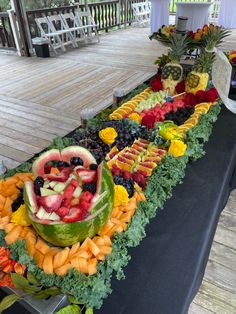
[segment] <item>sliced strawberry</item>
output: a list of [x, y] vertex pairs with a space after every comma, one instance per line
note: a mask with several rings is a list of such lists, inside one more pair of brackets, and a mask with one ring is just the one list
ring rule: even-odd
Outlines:
[[124, 171], [123, 176], [124, 179], [132, 178], [132, 173], [128, 171]]
[[38, 198], [39, 204], [48, 212], [52, 212], [57, 210], [61, 205], [63, 198], [63, 196], [59, 194], [54, 195], [42, 196]]
[[79, 206], [83, 212], [87, 212], [87, 211], [90, 206], [91, 202], [87, 202], [83, 200], [81, 202], [80, 200]]
[[51, 181], [55, 181], [62, 182], [68, 181], [67, 180], [72, 170], [71, 168], [64, 168], [62, 171], [56, 174], [47, 174], [43, 177]]
[[81, 193], [80, 198], [80, 202], [83, 201], [90, 203], [94, 195], [90, 192], [89, 191], [85, 191]]
[[83, 213], [81, 209], [76, 207], [72, 207], [74, 208], [71, 208], [67, 216], [62, 217], [62, 221], [69, 223], [82, 220], [83, 218]]
[[83, 169], [80, 168], [76, 170], [77, 175], [79, 175], [80, 179], [84, 182], [82, 183], [87, 183], [96, 182], [96, 172], [95, 170]]
[[69, 214], [70, 209], [67, 207], [62, 206], [62, 207], [59, 208], [56, 212], [56, 214], [60, 216], [61, 217], [63, 217]]

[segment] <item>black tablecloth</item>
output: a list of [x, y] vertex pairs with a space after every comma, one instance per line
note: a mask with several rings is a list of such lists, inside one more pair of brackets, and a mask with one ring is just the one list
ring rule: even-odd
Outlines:
[[236, 117], [224, 107], [215, 125], [209, 141], [205, 146], [207, 155], [197, 161], [188, 164], [185, 177], [182, 184], [175, 187], [173, 197], [167, 201], [164, 210], [160, 211], [147, 227], [146, 232], [147, 236], [138, 247], [130, 250], [132, 258], [125, 270], [126, 279], [122, 281], [112, 280], [113, 293], [104, 301], [102, 309], [94, 313], [105, 314], [185, 314], [201, 283], [220, 214], [226, 203], [231, 190], [236, 187]]
[[[236, 188], [236, 116], [223, 108], [209, 141], [205, 146], [206, 150], [206, 155], [198, 161], [188, 164], [185, 177], [182, 184], [175, 187], [173, 197], [167, 201], [164, 210], [160, 211], [147, 227], [146, 232], [147, 236], [139, 246], [129, 250], [132, 258], [125, 270], [126, 279], [121, 281], [114, 279], [112, 283], [113, 293], [105, 300], [102, 308], [94, 313], [99, 314], [178, 314], [187, 313], [189, 305], [197, 292], [202, 280], [219, 216], [227, 201], [231, 189]], [[18, 314], [20, 314], [20, 305], [18, 307]]]

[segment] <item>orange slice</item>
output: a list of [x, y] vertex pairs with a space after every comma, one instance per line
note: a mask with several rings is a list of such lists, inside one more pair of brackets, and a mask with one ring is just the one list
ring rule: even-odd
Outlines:
[[149, 87], [145, 89], [144, 92], [149, 92], [149, 93], [153, 90], [151, 89], [153, 88]]
[[116, 110], [116, 113], [121, 114], [123, 116], [127, 115], [130, 111], [129, 110], [131, 109], [120, 108]]
[[123, 119], [123, 116], [120, 114], [116, 112], [112, 113], [110, 116], [109, 114], [109, 119], [112, 120], [119, 120]]
[[127, 112], [130, 113], [132, 112], [134, 108], [130, 107], [132, 106], [127, 105], [123, 105], [122, 104], [121, 109], [127, 110], [125, 111], [129, 111]]
[[136, 101], [140, 102], [140, 101], [144, 99], [145, 98], [139, 95], [137, 96], [135, 96], [133, 100]]
[[150, 94], [149, 92], [145, 92], [145, 91], [141, 93], [140, 96], [147, 98]]
[[194, 112], [191, 116], [191, 118], [194, 118], [199, 119], [199, 118], [201, 114], [200, 112]]
[[186, 120], [184, 124], [192, 124], [194, 126], [198, 123], [198, 119], [194, 117], [191, 116], [188, 120]]

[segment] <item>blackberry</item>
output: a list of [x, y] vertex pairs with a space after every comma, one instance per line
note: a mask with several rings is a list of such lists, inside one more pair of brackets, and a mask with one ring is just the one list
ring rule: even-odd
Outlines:
[[64, 167], [64, 162], [59, 160], [55, 162], [55, 167], [60, 168], [60, 167]]
[[90, 164], [89, 168], [90, 170], [94, 170], [97, 171], [98, 165], [96, 164]]
[[119, 176], [115, 176], [114, 175], [113, 180], [116, 185], [121, 185], [127, 190], [129, 197], [129, 198], [133, 196], [134, 194], [134, 183], [133, 179], [130, 178], [126, 179], [122, 178], [124, 177]]
[[70, 164], [76, 166], [83, 166], [84, 162], [83, 161], [80, 157], [72, 157], [70, 161]]
[[95, 194], [96, 190], [96, 183], [84, 183], [83, 186], [83, 191], [88, 191], [92, 193], [93, 194]]
[[44, 180], [43, 177], [39, 176], [37, 177], [36, 178], [34, 182], [34, 190], [36, 194], [37, 195], [41, 195], [40, 190], [41, 186], [42, 188], [44, 184]]
[[24, 204], [23, 194], [23, 190], [21, 189], [19, 194], [16, 200], [14, 200], [14, 202], [12, 204], [12, 210], [13, 212], [17, 210], [22, 204]]

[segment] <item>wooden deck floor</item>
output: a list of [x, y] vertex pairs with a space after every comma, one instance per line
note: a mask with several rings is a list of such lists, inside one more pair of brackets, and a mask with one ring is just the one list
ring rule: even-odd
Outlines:
[[[80, 110], [86, 107], [103, 106], [112, 104], [113, 89], [119, 87], [127, 91], [132, 89], [156, 73], [156, 68], [154, 64], [155, 59], [167, 50], [157, 42], [148, 40], [149, 28], [129, 28], [102, 35], [100, 44], [87, 45], [47, 59], [33, 58], [20, 58], [15, 56], [0, 54], [0, 157], [9, 168], [14, 167], [49, 145], [53, 138], [65, 135], [80, 124]], [[236, 245], [236, 190], [231, 195], [228, 205], [221, 216], [202, 286], [190, 308], [189, 314], [231, 314], [236, 313]], [[236, 30], [224, 45], [223, 50], [235, 49]]]
[[156, 73], [155, 59], [165, 51], [165, 47], [158, 46], [157, 41], [149, 41], [147, 28], [129, 28], [102, 35], [100, 44], [90, 44], [50, 58], [20, 58], [15, 56], [5, 55], [0, 55], [0, 130], [1, 134], [0, 143], [0, 157], [9, 168], [14, 167], [23, 161], [28, 159], [35, 153], [40, 151], [47, 146], [54, 137], [64, 135], [80, 124], [80, 110], [85, 107], [106, 106], [112, 104], [113, 94], [113, 89], [119, 87], [127, 91], [132, 89], [151, 77]]

